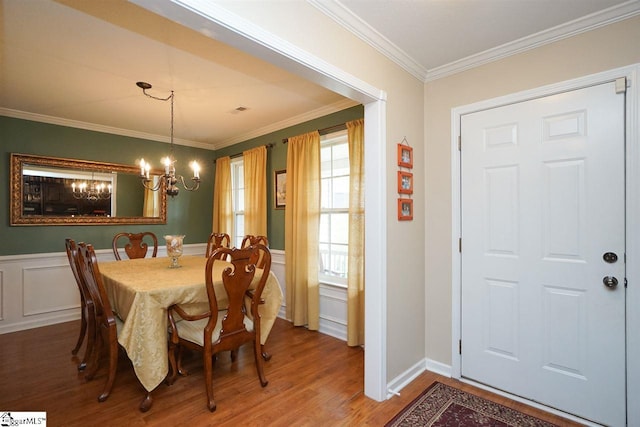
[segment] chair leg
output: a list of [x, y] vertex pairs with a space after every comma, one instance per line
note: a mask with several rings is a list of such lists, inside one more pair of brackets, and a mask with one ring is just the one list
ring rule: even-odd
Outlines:
[[[98, 401], [101, 402], [105, 401], [108, 397], [112, 388], [117, 370], [117, 365], [119, 353], [119, 349], [116, 336], [115, 338], [115, 330], [113, 337], [109, 337], [109, 363], [108, 378], [102, 393], [98, 398]], [[111, 330], [107, 333], [111, 334]]]
[[204, 371], [204, 375], [207, 394], [207, 405], [210, 411], [213, 412], [216, 410], [216, 404], [214, 399], [213, 390], [213, 383], [212, 385], [213, 377], [213, 366], [212, 355], [203, 352]]
[[[90, 353], [91, 348], [90, 347], [88, 343], [83, 356], [83, 357], [80, 361], [77, 366], [77, 370], [79, 371], [83, 371], [86, 369], [87, 363], [87, 357]], [[86, 326], [82, 325], [84, 326], [84, 333], [82, 336], [82, 339], [79, 338], [78, 344], [81, 345], [81, 342], [84, 341], [84, 334], [87, 334], [86, 333]], [[77, 354], [77, 351], [71, 353], [76, 354]]]
[[77, 367], [79, 371], [83, 371], [87, 368], [87, 363], [90, 359], [91, 355], [94, 350], [96, 329], [95, 331], [95, 321], [93, 317], [91, 312], [89, 312], [87, 306], [83, 311], [84, 328], [87, 342], [83, 358]]
[[262, 388], [269, 384], [265, 376], [264, 371], [263, 365], [264, 361], [261, 354], [259, 350], [261, 347], [258, 338], [254, 343], [254, 356], [257, 372]]
[[[78, 339], [76, 344], [72, 351], [72, 355], [76, 355], [81, 347], [85, 337], [87, 329], [87, 321], [85, 313], [84, 301], [82, 301], [81, 314], [81, 327]], [[79, 370], [84, 369], [84, 367], [81, 369], [79, 365]]]
[[[91, 339], [92, 335], [89, 336], [90, 340], [88, 343], [87, 350], [88, 353], [85, 357], [87, 361], [87, 367], [85, 370], [85, 379], [88, 381], [92, 380], [96, 373], [99, 367], [101, 356], [103, 349], [104, 344], [103, 343], [102, 337], [98, 336], [99, 332], [94, 330], [93, 339]], [[91, 347], [89, 350], [89, 343], [91, 343]]]
[[188, 375], [188, 371], [183, 367], [182, 362], [183, 350], [182, 346], [178, 346], [178, 360], [177, 358], [178, 365], [177, 372], [182, 376], [186, 376]]
[[90, 363], [93, 357], [95, 357], [96, 345], [96, 322], [94, 313], [90, 309], [89, 307], [86, 307], [84, 312], [86, 321], [86, 325], [87, 329], [86, 332], [87, 342], [83, 358], [78, 366], [78, 370], [83, 371], [87, 370], [86, 369], [88, 365], [91, 371], [91, 365]]
[[169, 365], [170, 371], [167, 377], [166, 381], [168, 385], [172, 385], [175, 381], [178, 371], [176, 360], [176, 356], [175, 354], [177, 350], [177, 346], [170, 342], [169, 343], [168, 355], [169, 361]]

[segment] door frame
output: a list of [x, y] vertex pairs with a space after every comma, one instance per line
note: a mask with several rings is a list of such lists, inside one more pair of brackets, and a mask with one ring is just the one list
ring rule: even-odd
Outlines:
[[[461, 356], [459, 352], [459, 341], [461, 337], [461, 255], [458, 242], [461, 237], [461, 157], [458, 148], [458, 140], [462, 115], [599, 84], [613, 81], [622, 77], [627, 77], [627, 85], [625, 119], [625, 137], [626, 189], [625, 193], [626, 209], [626, 278], [628, 282], [626, 300], [626, 348], [627, 368], [626, 379], [627, 421], [628, 425], [640, 425], [640, 406], [629, 403], [640, 401], [640, 354], [640, 285], [640, 221], [634, 219], [640, 215], [640, 88], [637, 80], [640, 75], [640, 63], [587, 76], [458, 107], [452, 109], [451, 130], [452, 230], [451, 247], [452, 269], [452, 359], [451, 376], [466, 382], [479, 385], [461, 377]], [[508, 396], [515, 399], [554, 413], [566, 414], [520, 398]], [[482, 387], [504, 395], [509, 395], [484, 386]]]
[[365, 297], [365, 330], [367, 341], [364, 359], [364, 393], [368, 397], [378, 401], [388, 400], [386, 318], [387, 273], [386, 231], [387, 214], [386, 177], [386, 104], [387, 96], [386, 92], [307, 52], [215, 3], [199, 0], [128, 0], [152, 12], [174, 21], [268, 62], [364, 105], [365, 139], [365, 171], [378, 171], [382, 173], [365, 173], [365, 275], [367, 286]]

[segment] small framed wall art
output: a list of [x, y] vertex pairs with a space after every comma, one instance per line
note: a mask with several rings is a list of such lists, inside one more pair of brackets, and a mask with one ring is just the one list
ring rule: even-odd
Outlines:
[[413, 148], [408, 145], [403, 144], [398, 142], [397, 147], [398, 166], [406, 168], [413, 168]]
[[397, 189], [398, 193], [403, 194], [413, 194], [413, 174], [409, 172], [399, 171], [397, 173]]
[[402, 221], [405, 220], [413, 220], [413, 199], [409, 199], [399, 198], [398, 201], [398, 220]]
[[275, 209], [284, 209], [286, 202], [286, 170], [278, 170], [274, 172], [274, 205]]

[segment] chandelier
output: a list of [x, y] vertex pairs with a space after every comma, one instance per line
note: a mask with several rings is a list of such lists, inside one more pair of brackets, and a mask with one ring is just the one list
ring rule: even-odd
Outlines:
[[110, 198], [112, 194], [112, 185], [101, 182], [95, 181], [92, 174], [92, 180], [88, 183], [85, 181], [77, 185], [75, 181], [71, 184], [73, 197], [77, 199], [85, 199], [91, 202], [95, 202], [99, 200], [105, 200]]
[[145, 91], [152, 88], [151, 84], [144, 82], [137, 82], [136, 85], [141, 88], [146, 96], [153, 99], [163, 101], [170, 101], [171, 109], [170, 148], [170, 154], [161, 160], [164, 166], [164, 173], [161, 180], [154, 183], [150, 176], [151, 165], [143, 159], [139, 161], [141, 182], [145, 188], [154, 191], [161, 190], [163, 179], [166, 185], [166, 193], [172, 197], [178, 195], [179, 190], [177, 185], [179, 181], [187, 191], [194, 191], [198, 189], [201, 181], [199, 174], [200, 170], [200, 165], [195, 161], [191, 161], [190, 166], [193, 172], [191, 179], [194, 183], [190, 188], [182, 175], [176, 175], [175, 165], [176, 161], [174, 154], [174, 91], [172, 90], [170, 95], [166, 98], [162, 98], [151, 95]]

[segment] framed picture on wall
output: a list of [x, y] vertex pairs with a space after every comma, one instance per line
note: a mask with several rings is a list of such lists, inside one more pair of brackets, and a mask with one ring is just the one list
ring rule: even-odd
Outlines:
[[409, 172], [399, 171], [397, 173], [397, 189], [398, 193], [403, 194], [413, 194], [413, 174]]
[[286, 170], [278, 170], [274, 172], [274, 205], [275, 209], [284, 209], [286, 202]]
[[398, 201], [398, 220], [402, 221], [409, 220], [413, 220], [413, 200], [409, 199], [399, 198]]
[[408, 168], [413, 168], [413, 150], [410, 146], [400, 143], [397, 146], [398, 166]]

